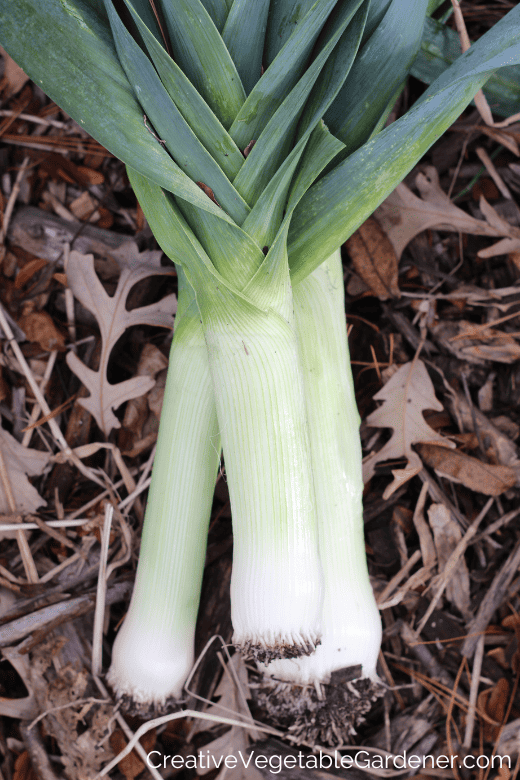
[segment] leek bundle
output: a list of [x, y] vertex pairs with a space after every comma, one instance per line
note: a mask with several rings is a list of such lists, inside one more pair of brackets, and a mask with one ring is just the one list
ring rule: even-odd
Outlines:
[[[232, 615], [235, 644], [255, 659], [266, 674], [288, 686], [293, 710], [304, 714], [318, 706], [306, 688], [330, 683], [338, 669], [349, 669], [342, 706], [319, 733], [337, 740], [367, 708], [351, 703], [363, 694], [372, 699], [381, 628], [367, 573], [362, 530], [360, 449], [346, 338], [338, 247], [358, 228], [455, 119], [496, 69], [520, 62], [520, 7], [514, 9], [437, 79], [404, 117], [381, 130], [419, 49], [425, 17], [437, 3], [426, 0], [154, 0], [21, 0], [0, 6], [2, 44], [31, 77], [90, 134], [126, 163], [130, 180], [160, 247], [179, 267], [179, 303], [168, 382], [136, 584], [129, 613], [115, 645], [109, 679], [116, 691], [146, 707], [179, 698], [193, 659], [193, 639], [212, 490], [222, 443], [232, 507], [234, 540]], [[295, 707], [295, 692], [306, 704]]]

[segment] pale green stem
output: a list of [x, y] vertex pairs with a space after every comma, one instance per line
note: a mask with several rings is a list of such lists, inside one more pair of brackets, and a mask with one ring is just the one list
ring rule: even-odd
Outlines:
[[220, 456], [220, 442], [206, 349], [199, 313], [191, 291], [179, 272], [179, 308], [176, 318], [152, 479], [148, 499], [136, 581], [129, 611], [114, 644], [112, 662], [108, 679], [119, 695], [127, 695], [137, 702], [145, 704], [162, 704], [170, 697], [179, 698], [194, 661], [194, 633], [199, 602], [209, 521], [216, 475]]
[[293, 656], [312, 652], [320, 634], [319, 619], [322, 603], [322, 578], [318, 552], [317, 525], [304, 397], [293, 312], [291, 287], [285, 284], [284, 301], [277, 311], [271, 308], [264, 311], [244, 304], [230, 296], [220, 307], [201, 307], [230, 493], [233, 520], [234, 550], [231, 596], [234, 643], [250, 651], [259, 659]]
[[381, 624], [368, 574], [363, 531], [361, 449], [359, 434], [359, 416], [356, 404], [347, 342], [341, 257], [339, 250], [294, 289], [294, 301], [305, 390], [318, 518], [320, 556], [324, 572], [325, 592], [322, 620], [322, 642], [312, 656], [292, 661], [275, 661], [268, 668], [269, 673], [282, 679], [300, 682], [328, 682], [332, 670], [361, 665], [356, 677], [375, 677], [375, 670], [381, 639]]

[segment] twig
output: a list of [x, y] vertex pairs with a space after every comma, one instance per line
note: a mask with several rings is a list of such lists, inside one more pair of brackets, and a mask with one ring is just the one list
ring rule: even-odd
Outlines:
[[[44, 414], [50, 415], [51, 411], [39, 387], [20, 347], [15, 339], [11, 328], [5, 316], [2, 306], [0, 304], [0, 325], [12, 349], [14, 354], [20, 365], [30, 387]], [[84, 466], [72, 451], [56, 421], [52, 417], [48, 423], [55, 440], [64, 453], [74, 464], [83, 475], [88, 479], [103, 487], [103, 483], [92, 470]]]
[[[98, 774], [97, 778], [101, 778], [110, 772], [125, 756], [129, 754], [138, 743], [139, 739], [150, 730], [170, 721], [188, 717], [247, 729], [251, 729], [251, 724], [247, 721], [242, 721], [209, 714], [194, 710], [186, 709], [176, 713], [170, 714], [153, 719], [143, 724], [135, 733], [125, 748]], [[274, 729], [263, 726], [255, 726], [256, 730], [279, 737], [284, 735], [280, 732]]]
[[[495, 610], [499, 608], [507, 594], [509, 586], [520, 565], [520, 541], [518, 541], [510, 555], [495, 576], [492, 583], [479, 607], [476, 615], [468, 627], [469, 634], [476, 634], [484, 632], [488, 625]], [[477, 640], [476, 636], [468, 636], [463, 645], [461, 652], [463, 656], [469, 657], [473, 654]]]
[[[27, 578], [30, 583], [38, 583], [39, 577], [24, 530], [16, 529], [17, 540], [24, 568]], [[0, 481], [2, 485], [4, 494], [6, 497], [10, 510], [15, 517], [17, 509], [3, 452], [0, 446]]]
[[111, 527], [113, 512], [113, 508], [111, 504], [107, 504], [105, 508], [104, 524], [101, 541], [101, 548], [95, 610], [94, 619], [92, 649], [92, 665], [91, 667], [93, 676], [99, 677], [102, 671], [102, 654], [103, 628], [106, 605], [107, 573], [107, 562]]
[[28, 166], [30, 158], [26, 156], [23, 161], [17, 175], [4, 212], [3, 217], [2, 226], [0, 230], [0, 244], [3, 244], [6, 236], [16, 200], [20, 191], [21, 185]]
[[502, 195], [508, 200], [512, 200], [512, 195], [497, 170], [492, 160], [483, 147], [477, 147], [476, 152], [480, 159]]
[[32, 767], [37, 777], [41, 780], [59, 780], [52, 768], [46, 751], [41, 742], [38, 732], [30, 730], [29, 726], [26, 722], [22, 721], [19, 726], [21, 735], [30, 756]]
[[377, 599], [378, 607], [380, 608], [400, 583], [409, 573], [413, 566], [418, 562], [421, 557], [421, 550], [416, 550], [412, 555], [404, 566], [400, 570], [388, 583], [381, 593], [379, 595]]
[[[32, 436], [32, 430], [37, 420], [41, 410], [40, 405], [37, 403], [34, 405], [30, 416], [29, 423], [25, 430], [24, 436], [21, 443], [23, 447], [28, 447]], [[44, 393], [54, 367], [58, 352], [56, 349], [50, 353], [42, 380], [41, 379], [40, 388], [41, 392]]]
[[[135, 745], [135, 749], [151, 776], [156, 780], [163, 780], [163, 778], [155, 768], [150, 766], [147, 760], [147, 753], [138, 741]], [[129, 745], [134, 737], [134, 734], [120, 713], [117, 712], [115, 716], [119, 726], [129, 741]], [[94, 681], [102, 694], [104, 696], [108, 697], [108, 692], [99, 677], [94, 676]], [[115, 764], [119, 763], [119, 756]], [[102, 773], [106, 773], [104, 769]]]
[[492, 504], [494, 499], [490, 498], [483, 509], [471, 524], [463, 536], [454, 549], [447, 561], [441, 575], [439, 584], [430, 604], [417, 629], [417, 634], [420, 634], [430, 617], [455, 571], [456, 566], [459, 560], [464, 553], [471, 539], [475, 534], [480, 523], [486, 514]]
[[[78, 519], [68, 519], [66, 518], [62, 520], [51, 520], [45, 522], [46, 529], [49, 528], [55, 528], [80, 527], [92, 521], [88, 518]], [[14, 522], [11, 523], [3, 522], [5, 517], [10, 517], [10, 515], [0, 515], [0, 531], [33, 530], [37, 530], [40, 526], [35, 523], [37, 522], [26, 522], [18, 524]]]
[[20, 113], [7, 109], [2, 109], [0, 112], [0, 116], [10, 117], [13, 116], [17, 119], [47, 126], [52, 126], [61, 129], [67, 129], [68, 125], [66, 123], [59, 121], [24, 113]]
[[478, 639], [475, 652], [469, 698], [469, 705], [466, 722], [465, 737], [462, 745], [468, 750], [471, 746], [475, 719], [479, 685], [483, 659], [484, 649], [484, 635], [481, 635]]

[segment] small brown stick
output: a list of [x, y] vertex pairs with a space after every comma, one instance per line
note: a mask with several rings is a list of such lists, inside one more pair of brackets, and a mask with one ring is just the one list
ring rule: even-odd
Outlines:
[[107, 575], [107, 563], [109, 547], [110, 534], [113, 512], [113, 506], [107, 503], [105, 510], [104, 524], [102, 533], [101, 544], [101, 548], [94, 620], [92, 647], [92, 661], [91, 668], [93, 676], [98, 677], [102, 671], [102, 654], [103, 628], [106, 605]]
[[431, 602], [417, 629], [417, 634], [421, 633], [425, 625], [429, 619], [442, 595], [447, 585], [454, 573], [458, 562], [465, 551], [471, 540], [494, 500], [494, 498], [490, 498], [483, 509], [471, 524], [454, 549], [447, 561], [444, 569], [439, 578], [439, 583]]
[[479, 607], [476, 615], [468, 627], [469, 635], [463, 645], [461, 652], [463, 656], [469, 657], [473, 654], [477, 640], [477, 636], [472, 636], [485, 632], [493, 614], [500, 606], [506, 597], [510, 585], [520, 565], [520, 541], [518, 541], [513, 550], [493, 579], [492, 583]]
[[[37, 583], [39, 579], [38, 573], [32, 556], [25, 532], [22, 530], [16, 530], [18, 544], [24, 568], [27, 578], [30, 583]], [[20, 518], [16, 515], [17, 509], [2, 449], [0, 446], [0, 480], [11, 512], [16, 518], [17, 523]]]
[[60, 780], [54, 772], [52, 768], [46, 751], [40, 739], [38, 731], [33, 731], [29, 729], [29, 724], [25, 721], [21, 721], [19, 726], [21, 735], [30, 757], [33, 770], [40, 780]]
[[476, 152], [480, 159], [502, 195], [508, 200], [512, 200], [512, 195], [497, 170], [492, 160], [483, 147], [477, 147]]
[[468, 750], [471, 748], [476, 712], [479, 685], [483, 659], [484, 649], [484, 635], [481, 635], [478, 639], [476, 647], [473, 666], [473, 670], [470, 688], [469, 705], [466, 722], [465, 737], [462, 745]]
[[145, 113], [143, 116], [144, 124], [149, 133], [163, 146], [164, 146], [166, 142], [158, 137], [156, 133], [148, 126], [147, 121], [147, 117]]
[[43, 531], [52, 538], [77, 553], [77, 546], [62, 533], [54, 529], [43, 520], [35, 515], [31, 515], [29, 519], [33, 522]]
[[[2, 227], [0, 230], [0, 244], [3, 244], [6, 237], [14, 206], [20, 190], [23, 179], [29, 164], [30, 159], [27, 155], [23, 161], [17, 175], [3, 215]], [[5, 254], [5, 246], [1, 251]]]
[[[133, 746], [154, 780], [162, 780], [162, 775], [152, 766], [148, 763], [146, 751], [138, 740]], [[134, 739], [134, 734], [120, 713], [116, 712], [115, 717], [116, 721], [130, 743]], [[94, 677], [94, 681], [103, 696], [109, 697], [108, 692], [99, 677]], [[101, 774], [105, 773], [106, 768]]]
[[[31, 412], [29, 425], [24, 430], [25, 433], [21, 443], [23, 447], [28, 447], [32, 436], [32, 429], [38, 418], [38, 416], [41, 410], [39, 404], [35, 403]], [[40, 389], [42, 393], [44, 393], [54, 367], [58, 352], [56, 349], [50, 353], [43, 377], [40, 383]]]
[[68, 124], [60, 121], [25, 113], [20, 113], [7, 109], [2, 109], [0, 112], [0, 116], [7, 117], [11, 117], [13, 116], [17, 119], [46, 126], [52, 126], [61, 129], [67, 129]]
[[378, 606], [380, 609], [391, 593], [395, 590], [402, 580], [406, 577], [413, 566], [418, 562], [421, 557], [421, 550], [416, 550], [409, 559], [405, 565], [400, 570], [388, 583], [381, 593], [379, 595], [377, 599]]

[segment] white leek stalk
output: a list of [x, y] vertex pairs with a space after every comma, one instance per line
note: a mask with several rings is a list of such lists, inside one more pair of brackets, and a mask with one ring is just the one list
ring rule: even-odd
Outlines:
[[342, 669], [351, 669], [347, 679], [366, 678], [377, 681], [375, 669], [381, 641], [381, 624], [368, 574], [363, 534], [361, 450], [359, 435], [359, 417], [355, 401], [346, 331], [342, 269], [339, 250], [293, 291], [305, 389], [319, 527], [319, 546], [324, 575], [325, 591], [322, 618], [322, 641], [313, 655], [301, 659], [275, 661], [262, 669], [278, 679], [303, 684], [329, 683], [333, 672]]
[[312, 652], [320, 635], [319, 620], [322, 604], [322, 578], [318, 552], [317, 525], [303, 385], [298, 352], [289, 275], [279, 288], [279, 302], [263, 309], [252, 305], [222, 288], [220, 306], [199, 301], [204, 324], [231, 500], [233, 522], [234, 548], [231, 594], [234, 643], [260, 660], [297, 656]]
[[194, 663], [194, 634], [200, 595], [209, 520], [220, 451], [215, 405], [200, 317], [193, 295], [179, 270], [179, 307], [176, 318], [152, 479], [148, 499], [136, 581], [129, 610], [115, 641], [108, 679], [118, 695], [129, 697], [135, 705], [161, 706], [170, 698], [179, 699], [186, 679]]

